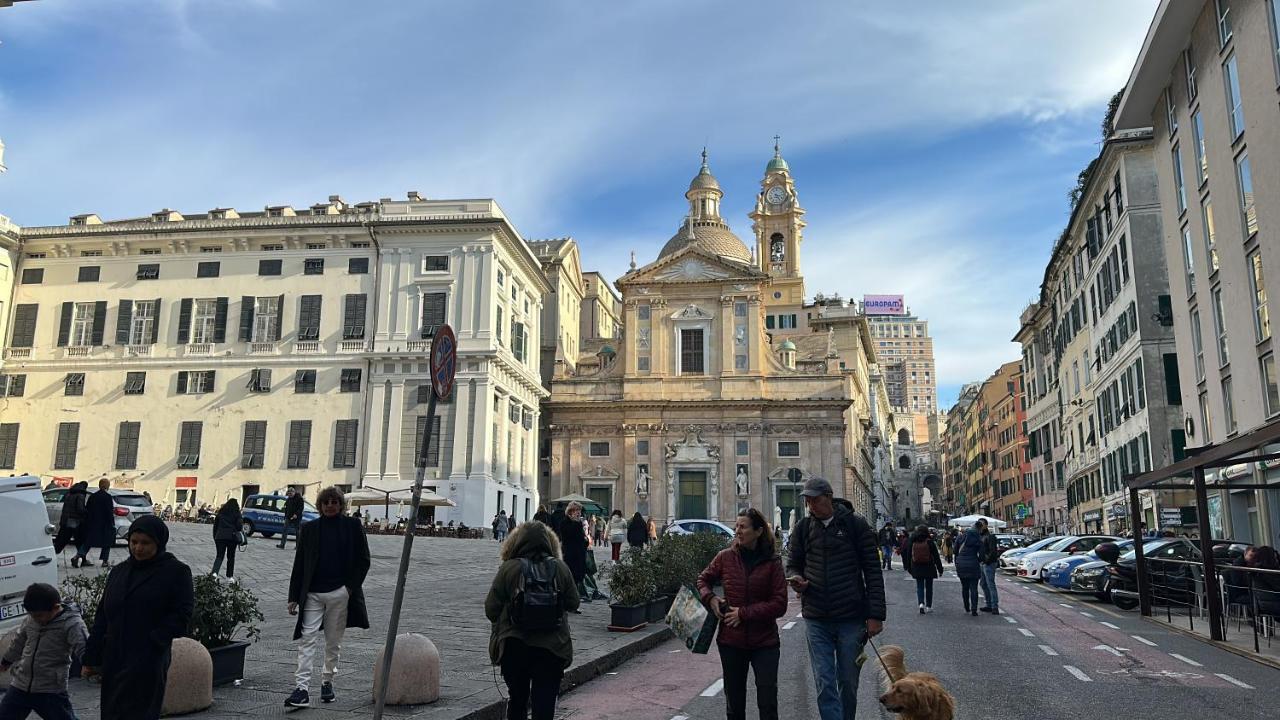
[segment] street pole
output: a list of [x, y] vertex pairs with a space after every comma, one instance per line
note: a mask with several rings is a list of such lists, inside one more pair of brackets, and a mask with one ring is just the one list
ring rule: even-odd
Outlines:
[[437, 399], [434, 391], [429, 398], [427, 413], [427, 421], [425, 425], [420, 453], [416, 463], [415, 479], [409, 517], [406, 524], [405, 534], [384, 653], [373, 720], [381, 720], [383, 716], [390, 674], [412, 547], [416, 529], [417, 517], [425, 475], [426, 461], [435, 416]]

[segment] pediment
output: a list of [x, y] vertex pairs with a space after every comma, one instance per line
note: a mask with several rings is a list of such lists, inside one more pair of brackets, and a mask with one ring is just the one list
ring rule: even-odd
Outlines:
[[595, 480], [616, 480], [620, 479], [620, 473], [613, 469], [602, 465], [597, 465], [592, 468], [587, 469], [579, 475], [581, 478]]
[[695, 304], [691, 303], [669, 316], [674, 320], [712, 320], [715, 316]]
[[766, 275], [753, 265], [727, 261], [696, 246], [688, 246], [675, 253], [629, 273], [619, 280], [619, 285], [630, 285], [652, 283], [675, 283], [738, 280], [759, 281], [766, 279]]

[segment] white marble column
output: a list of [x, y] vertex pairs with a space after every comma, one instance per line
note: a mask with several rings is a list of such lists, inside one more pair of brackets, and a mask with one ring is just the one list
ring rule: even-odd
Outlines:
[[491, 481], [494, 477], [494, 471], [490, 460], [492, 451], [493, 423], [492, 413], [493, 399], [492, 384], [485, 378], [477, 382], [475, 388], [475, 413], [472, 423], [472, 459], [469, 479]]
[[401, 446], [403, 438], [403, 422], [405, 411], [404, 395], [405, 391], [405, 380], [401, 378], [392, 378], [390, 389], [390, 412], [387, 425], [386, 435], [387, 439], [386, 456], [386, 476], [383, 481], [398, 487], [407, 480], [400, 477]]
[[[497, 336], [493, 328], [494, 316], [494, 293], [497, 289], [490, 284], [490, 278], [495, 277], [494, 266], [495, 258], [493, 244], [488, 244], [478, 248], [476, 277], [471, 287], [476, 288], [473, 292], [479, 295], [479, 316], [474, 328], [474, 337], [479, 338], [492, 338]], [[514, 280], [508, 278], [508, 283]], [[534, 345], [534, 352], [538, 351]]]
[[365, 433], [365, 472], [363, 483], [377, 486], [381, 479], [383, 437], [384, 433], [384, 409], [387, 396], [385, 382], [375, 382], [371, 376], [369, 387], [370, 398], [369, 409], [369, 416], [364, 424], [367, 429]]
[[470, 459], [467, 455], [468, 441], [473, 430], [467, 423], [471, 397], [470, 380], [456, 377], [453, 392], [453, 403], [448, 406], [451, 417], [451, 424], [453, 435], [449, 481], [456, 482], [466, 479]]
[[457, 325], [457, 334], [459, 339], [474, 337], [475, 332], [474, 321], [476, 310], [476, 304], [480, 300], [479, 296], [484, 292], [485, 285], [481, 284], [479, 276], [480, 257], [474, 247], [468, 246], [463, 248], [463, 256], [465, 261], [461, 270], [459, 287], [472, 289], [462, 293], [460, 305], [460, 316]]

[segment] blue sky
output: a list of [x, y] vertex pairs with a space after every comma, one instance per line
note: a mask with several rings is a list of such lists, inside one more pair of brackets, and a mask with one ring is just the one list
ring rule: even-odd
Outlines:
[[584, 264], [617, 278], [634, 249], [642, 263], [653, 258], [684, 216], [684, 192], [705, 143], [725, 194], [723, 213], [740, 236], [751, 235], [747, 214], [778, 133], [809, 221], [801, 257], [810, 293], [904, 293], [913, 311], [931, 321], [944, 409], [964, 382], [979, 380], [1019, 352], [1011, 342], [1021, 308], [1036, 295], [1049, 248], [1068, 218], [1066, 195], [1077, 173], [1098, 150], [1099, 123], [1109, 96], [1126, 81], [1158, 0], [1073, 0], [880, 3], [657, 0], [629, 3], [475, 1], [463, 3], [308, 0], [37, 0], [0, 11], [0, 131], [10, 172], [0, 177], [0, 212], [26, 225], [64, 223], [69, 215], [138, 216], [165, 207], [197, 213], [218, 206], [308, 205], [335, 193], [352, 202], [419, 191], [429, 197], [495, 197], [527, 238], [573, 235], [581, 244]]

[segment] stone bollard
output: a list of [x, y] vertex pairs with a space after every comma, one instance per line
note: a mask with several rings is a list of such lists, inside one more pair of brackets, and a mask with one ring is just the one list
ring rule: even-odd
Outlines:
[[162, 709], [163, 716], [177, 715], [205, 710], [213, 704], [212, 686], [213, 670], [211, 657], [207, 649], [194, 639], [184, 637], [173, 640], [171, 647], [171, 661], [168, 672]]
[[[393, 662], [390, 673], [386, 703], [390, 705], [415, 705], [435, 702], [440, 697], [440, 656], [437, 648], [426, 636], [414, 633], [397, 635]], [[385, 652], [385, 646], [376, 659], [373, 678], [374, 684], [373, 697], [376, 704]]]

